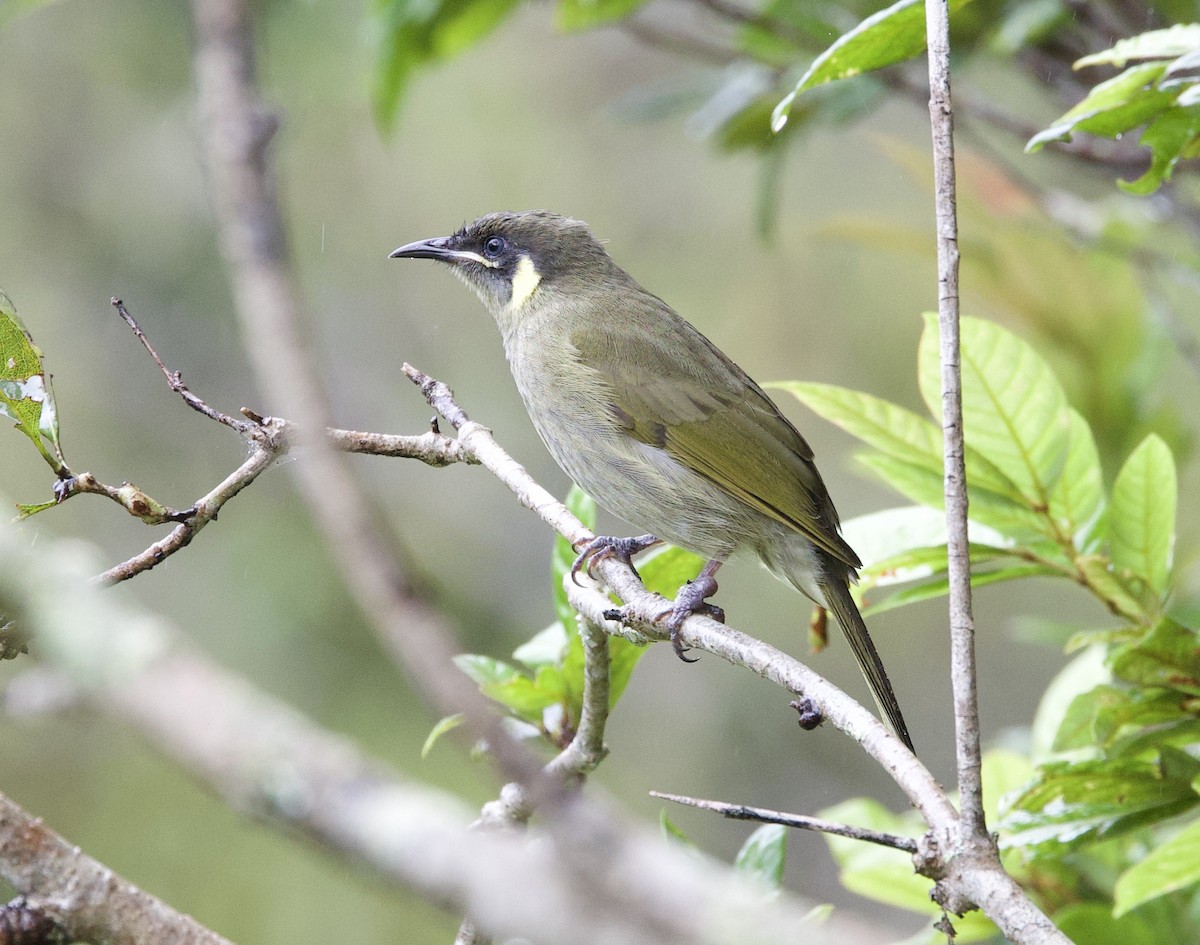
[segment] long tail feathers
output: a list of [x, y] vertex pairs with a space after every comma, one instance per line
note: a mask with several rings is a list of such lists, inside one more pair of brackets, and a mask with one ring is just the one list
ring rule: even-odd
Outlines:
[[820, 585], [827, 604], [838, 620], [843, 629], [879, 709], [890, 729], [913, 751], [913, 745], [897, 700], [880, 657], [870, 637], [865, 623], [845, 583], [834, 578]]

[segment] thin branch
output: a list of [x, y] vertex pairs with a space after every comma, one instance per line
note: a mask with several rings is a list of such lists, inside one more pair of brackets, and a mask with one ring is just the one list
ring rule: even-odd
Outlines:
[[[167, 624], [87, 580], [90, 567], [75, 542], [38, 541], [16, 529], [0, 529], [0, 607], [36, 628], [47, 661], [69, 677], [95, 707], [135, 727], [156, 748], [219, 793], [236, 810], [284, 826], [384, 878], [413, 889], [432, 902], [474, 915], [499, 934], [549, 943], [655, 943], [659, 945], [733, 945], [785, 941], [804, 927], [805, 907], [790, 896], [765, 907], [760, 894], [740, 884], [726, 868], [663, 845], [653, 831], [631, 829], [603, 798], [573, 796], [563, 815], [571, 827], [570, 838], [541, 832], [467, 830], [470, 815], [460, 800], [403, 779], [390, 768], [364, 756], [349, 739], [317, 727], [305, 716], [215, 663]], [[38, 891], [13, 871], [28, 870], [33, 882], [41, 872], [0, 840], [0, 873], [24, 892]], [[146, 935], [139, 942], [189, 942], [184, 937]], [[73, 900], [70, 909], [108, 908], [109, 903]], [[841, 941], [835, 929], [821, 929], [815, 942]], [[119, 884], [109, 895], [116, 904], [125, 893]], [[62, 875], [52, 863], [45, 882]]]
[[910, 853], [917, 852], [918, 843], [915, 839], [835, 822], [813, 817], [738, 804], [703, 799], [655, 791], [650, 791], [651, 796], [699, 809], [720, 814], [728, 819], [745, 820], [773, 824], [814, 831], [861, 841], [868, 842]]
[[929, 107], [933, 139], [938, 272], [938, 308], [941, 345], [942, 419], [944, 438], [944, 486], [947, 524], [947, 545], [952, 674], [956, 731], [957, 769], [963, 839], [986, 838], [987, 832], [982, 803], [980, 736], [971, 593], [968, 529], [968, 503], [965, 468], [959, 328], [959, 260], [949, 54], [949, 18], [946, 0], [931, 0], [926, 4], [930, 94]]
[[33, 817], [7, 797], [0, 794], [0, 877], [25, 897], [25, 907], [39, 912], [43, 920], [55, 923], [67, 932], [67, 941], [100, 942], [110, 945], [139, 945], [150, 942], [168, 942], [174, 945], [231, 945], [225, 939], [128, 882], [47, 827], [40, 819]]
[[253, 431], [253, 425], [214, 409], [193, 394], [183, 382], [179, 371], [171, 371], [162, 360], [137, 322], [129, 312], [121, 299], [114, 298], [110, 301], [121, 317], [127, 324], [163, 373], [172, 390], [179, 393], [188, 406], [215, 421], [230, 427], [243, 435], [250, 435]]

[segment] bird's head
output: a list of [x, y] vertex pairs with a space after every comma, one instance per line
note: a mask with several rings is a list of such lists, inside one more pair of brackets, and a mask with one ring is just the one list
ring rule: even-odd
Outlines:
[[549, 291], [581, 291], [606, 279], [615, 268], [605, 250], [584, 222], [539, 210], [535, 211], [491, 213], [476, 220], [450, 236], [427, 239], [401, 246], [390, 254], [390, 258], [432, 258], [450, 265], [455, 273], [472, 287], [497, 318], [505, 321], [519, 315]]

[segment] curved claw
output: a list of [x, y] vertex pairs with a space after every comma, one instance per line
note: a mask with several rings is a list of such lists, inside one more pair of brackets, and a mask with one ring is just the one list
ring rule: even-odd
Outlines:
[[590, 569], [591, 562], [610, 557], [616, 557], [624, 563], [633, 568], [631, 557], [661, 542], [655, 535], [647, 535], [632, 537], [596, 536], [587, 543], [578, 554], [570, 569], [571, 581], [580, 587], [577, 575], [581, 570]]

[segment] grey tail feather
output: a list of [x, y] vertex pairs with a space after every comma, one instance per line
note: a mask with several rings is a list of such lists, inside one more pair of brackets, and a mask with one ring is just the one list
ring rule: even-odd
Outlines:
[[865, 623], [851, 595], [848, 585], [834, 576], [820, 585], [827, 604], [841, 625], [882, 716], [895, 735], [901, 739], [910, 750], [914, 750], [900, 707], [882, 662], [869, 634]]

